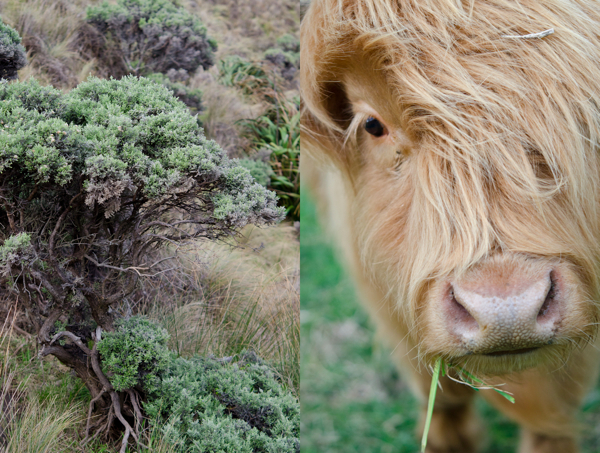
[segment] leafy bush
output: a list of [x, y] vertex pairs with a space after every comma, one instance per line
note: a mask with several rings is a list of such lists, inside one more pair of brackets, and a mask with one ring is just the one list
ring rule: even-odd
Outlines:
[[271, 179], [274, 173], [269, 163], [259, 160], [244, 158], [239, 160], [239, 164], [248, 170], [250, 173], [258, 183], [265, 187], [269, 186]]
[[265, 59], [278, 66], [282, 77], [286, 80], [290, 81], [294, 79], [299, 68], [300, 62], [300, 44], [298, 38], [290, 34], [286, 34], [277, 40], [277, 47], [269, 49], [265, 52]]
[[128, 319], [120, 319], [115, 322], [115, 331], [106, 333], [97, 346], [102, 358], [103, 371], [107, 374], [113, 387], [118, 391], [137, 387], [146, 391], [154, 390], [158, 386], [159, 376], [167, 367], [170, 359], [167, 343], [169, 336], [166, 331], [147, 319], [139, 316], [135, 316]]
[[105, 37], [104, 45], [97, 48], [97, 58], [108, 59], [105, 63], [114, 68], [113, 75], [118, 76], [125, 74], [146, 75], [153, 73], [166, 73], [170, 70], [182, 70], [191, 74], [200, 66], [206, 69], [213, 64], [213, 53], [216, 49], [216, 42], [206, 36], [206, 28], [199, 19], [169, 0], [120, 0], [115, 4], [105, 2], [98, 6], [87, 8], [87, 21]]
[[238, 453], [299, 453], [299, 405], [297, 399], [279, 383], [271, 368], [265, 364], [252, 352], [244, 352], [236, 363], [232, 357], [221, 359], [197, 357], [188, 360], [170, 353], [166, 348], [167, 332], [154, 323], [142, 317], [136, 316], [119, 322], [115, 331], [106, 333], [98, 345], [104, 369], [115, 389], [124, 390], [138, 386], [144, 388], [148, 398], [143, 406], [147, 416], [163, 431], [163, 441], [178, 447], [177, 451], [188, 453], [200, 453], [211, 451]]
[[202, 109], [202, 91], [199, 89], [193, 89], [182, 83], [172, 79], [168, 76], [160, 73], [154, 73], [147, 76], [150, 80], [163, 85], [173, 92], [176, 97], [185, 104], [186, 104], [192, 113], [199, 113]]
[[17, 78], [17, 71], [27, 64], [26, 53], [24, 48], [21, 44], [21, 38], [16, 30], [5, 24], [0, 22], [0, 79], [12, 80]]
[[282, 387], [271, 370], [253, 352], [246, 352], [236, 364], [231, 361], [197, 357], [189, 360], [181, 358], [174, 359], [161, 381], [158, 391], [150, 395], [149, 401], [144, 406], [148, 416], [155, 420], [168, 420], [163, 429], [164, 439], [179, 447], [178, 451], [189, 453], [217, 452], [230, 453], [299, 453], [299, 405], [297, 399]]
[[[215, 239], [235, 235], [237, 230], [249, 223], [270, 224], [283, 218], [283, 209], [277, 208], [275, 195], [256, 183], [248, 171], [229, 159], [217, 144], [205, 138], [196, 118], [169, 90], [146, 79], [129, 76], [117, 81], [92, 78], [67, 94], [50, 87], [42, 87], [34, 81], [0, 85], [0, 236], [1, 291], [13, 294], [27, 311], [31, 324], [37, 327], [43, 355], [52, 354], [77, 372], [101, 407], [110, 407], [114, 389], [102, 394], [105, 376], [89, 367], [97, 353], [86, 346], [100, 331], [114, 330], [119, 305], [126, 308], [134, 303], [135, 290], [140, 279], [150, 278], [161, 272], [169, 258], [153, 259], [166, 243], [174, 248], [196, 238]], [[64, 324], [68, 332], [55, 332], [56, 320]], [[60, 338], [69, 340], [63, 345], [56, 341]], [[126, 383], [131, 375], [122, 377]]]

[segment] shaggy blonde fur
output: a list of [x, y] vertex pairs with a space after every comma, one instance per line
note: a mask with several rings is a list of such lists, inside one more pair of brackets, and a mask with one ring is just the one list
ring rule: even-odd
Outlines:
[[[545, 376], [545, 370], [560, 368], [547, 384], [561, 405], [547, 421], [534, 422], [535, 398], [508, 409], [501, 401], [496, 404], [534, 433], [564, 438], [563, 451], [575, 451], [572, 416], [595, 375], [596, 354], [589, 343], [594, 341], [599, 316], [600, 258], [600, 3], [595, 0], [314, 0], [302, 24], [301, 82], [304, 106], [302, 121], [303, 172], [313, 182], [329, 224], [335, 231], [367, 305], [401, 361], [410, 366], [416, 392], [426, 393], [428, 376], [418, 365], [439, 356], [454, 360], [462, 351], [444, 331], [431, 303], [444, 281], [458, 279], [493, 259], [507, 267], [552, 265], [563, 274], [569, 308], [554, 346], [531, 358], [496, 360], [466, 357], [462, 363], [481, 374], [504, 375], [502, 379], [516, 382], [514, 391], [521, 393], [533, 376]], [[366, 118], [375, 117], [387, 128], [385, 137], [375, 138], [364, 131]], [[522, 451], [554, 451], [541, 440], [525, 434]], [[556, 32], [542, 39], [513, 39], [504, 37], [538, 32], [551, 28]], [[466, 451], [477, 448], [471, 434], [453, 443]], [[560, 385], [572, 377], [578, 390], [566, 392]], [[452, 451], [438, 438], [439, 451]]]

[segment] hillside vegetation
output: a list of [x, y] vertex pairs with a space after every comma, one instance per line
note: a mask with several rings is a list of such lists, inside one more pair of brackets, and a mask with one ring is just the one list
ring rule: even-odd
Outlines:
[[[132, 293], [111, 305], [105, 319], [142, 319], [164, 331], [156, 357], [133, 363], [130, 376], [143, 376], [164, 357], [170, 378], [177, 380], [179, 371], [197, 369], [200, 377], [212, 371], [255, 386], [266, 395], [239, 393], [235, 384], [226, 397], [198, 397], [194, 416], [180, 404], [191, 399], [169, 400], [184, 387], [158, 387], [147, 379], [118, 380], [119, 372], [108, 364], [109, 349], [101, 349], [107, 335], [95, 327], [73, 327], [90, 315], [83, 310], [57, 317], [50, 330], [53, 348], [95, 352], [97, 342], [105, 373], [121, 400], [121, 407], [101, 404], [103, 396], [90, 393], [90, 386], [41, 348], [36, 336], [49, 308], [62, 290], [49, 297], [40, 286], [39, 299], [29, 298], [35, 306], [24, 305], [15, 292], [2, 291], [0, 307], [0, 452], [176, 452], [227, 451], [270, 452], [299, 451], [297, 400], [299, 392], [299, 226], [293, 222], [299, 219], [298, 42], [299, 7], [293, 0], [221, 1], [120, 0], [107, 3], [84, 0], [0, 0], [0, 17], [20, 35], [28, 64], [18, 71], [19, 83], [33, 93], [38, 85], [51, 85], [63, 92], [67, 100], [103, 79], [142, 76], [165, 87], [187, 106], [208, 139], [213, 139], [233, 162], [246, 168], [255, 182], [276, 193], [287, 220], [273, 227], [244, 226], [230, 215], [240, 208], [235, 199], [214, 198], [214, 216], [235, 227], [224, 235], [208, 235], [216, 240], [194, 239], [187, 228], [183, 244], [169, 239], [149, 256], [152, 272], [140, 276]], [[65, 184], [72, 164], [86, 175], [97, 175], [96, 186], [86, 185], [90, 207], [106, 210], [104, 224], [109, 225], [125, 203], [136, 177], [123, 165], [120, 173], [106, 173], [107, 161], [58, 161], [44, 150], [44, 162], [20, 169], [37, 172], [27, 193], [35, 200], [38, 184]], [[51, 269], [32, 252], [30, 236], [25, 236], [30, 220], [10, 221], [12, 214], [5, 206], [0, 214], [1, 252], [4, 282], [21, 280], [14, 267], [22, 266], [22, 276]], [[42, 149], [84, 149], [95, 140], [89, 121], [106, 128], [100, 109], [82, 105], [68, 108], [60, 125], [52, 123]], [[165, 155], [164, 172], [142, 176], [140, 162], [131, 167], [148, 194], [159, 197], [175, 175], [168, 167], [180, 172], [196, 157], [181, 154], [179, 162]], [[107, 126], [115, 136], [104, 143], [118, 143], [131, 125], [126, 122]], [[58, 240], [65, 253], [75, 242], [72, 232]], [[76, 303], [79, 281], [59, 283], [73, 292]], [[62, 115], [62, 110], [46, 106], [40, 115]], [[103, 265], [96, 252], [85, 259], [101, 269]], [[143, 338], [154, 338], [158, 330], [141, 328]], [[75, 345], [76, 336], [92, 335], [87, 344]], [[160, 147], [177, 137], [165, 130]], [[14, 129], [19, 118], [6, 117], [3, 121]], [[120, 409], [131, 429], [124, 430], [118, 414]], [[126, 285], [116, 270], [114, 287]], [[223, 187], [242, 180], [232, 174]], [[214, 442], [197, 429], [215, 432]], [[139, 129], [139, 141], [154, 134]], [[187, 124], [180, 111], [176, 127]], [[232, 403], [245, 409], [241, 413], [230, 409]], [[160, 99], [162, 90], [156, 90], [151, 99]], [[81, 120], [77, 108], [90, 119]], [[44, 194], [49, 202], [53, 195], [47, 190]], [[160, 404], [177, 404], [171, 410]], [[42, 223], [35, 231], [46, 231]], [[179, 217], [168, 220], [175, 225]]]

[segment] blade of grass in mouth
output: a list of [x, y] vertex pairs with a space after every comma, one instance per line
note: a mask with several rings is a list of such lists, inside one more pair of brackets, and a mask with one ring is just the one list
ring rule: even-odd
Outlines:
[[441, 358], [438, 358], [434, 366], [434, 368], [430, 390], [427, 412], [422, 440], [421, 445], [421, 453], [424, 453], [426, 447], [428, 434], [431, 422], [435, 398], [439, 381], [440, 371], [443, 361]]
[[[473, 375], [463, 368], [458, 366], [454, 366], [450, 364], [446, 365], [443, 360], [442, 358], [438, 358], [435, 363], [433, 371], [425, 423], [421, 445], [421, 453], [424, 453], [427, 443], [428, 434], [432, 418], [434, 403], [440, 376], [444, 376], [447, 372], [446, 366], [449, 368], [455, 368], [458, 372], [461, 381], [475, 390], [484, 389], [491, 389], [497, 392], [512, 403], [516, 403], [514, 397], [507, 392], [501, 390], [494, 387], [485, 386], [484, 382]], [[476, 387], [478, 383], [482, 387]]]

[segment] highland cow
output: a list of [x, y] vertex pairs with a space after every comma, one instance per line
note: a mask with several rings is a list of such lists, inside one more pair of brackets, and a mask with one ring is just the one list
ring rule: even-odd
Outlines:
[[[576, 416], [583, 399], [597, 378], [598, 352], [595, 342], [599, 314], [600, 282], [600, 1], [588, 0], [313, 0], [302, 24], [301, 84], [303, 95], [303, 173], [311, 181], [327, 224], [335, 234], [365, 303], [425, 408], [431, 381], [430, 365], [438, 358], [476, 374], [491, 384], [505, 383], [517, 402], [512, 404], [491, 390], [479, 393], [522, 427], [520, 453], [578, 452]], [[480, 422], [473, 409], [473, 389], [445, 377], [436, 398], [427, 452], [478, 452]]]

